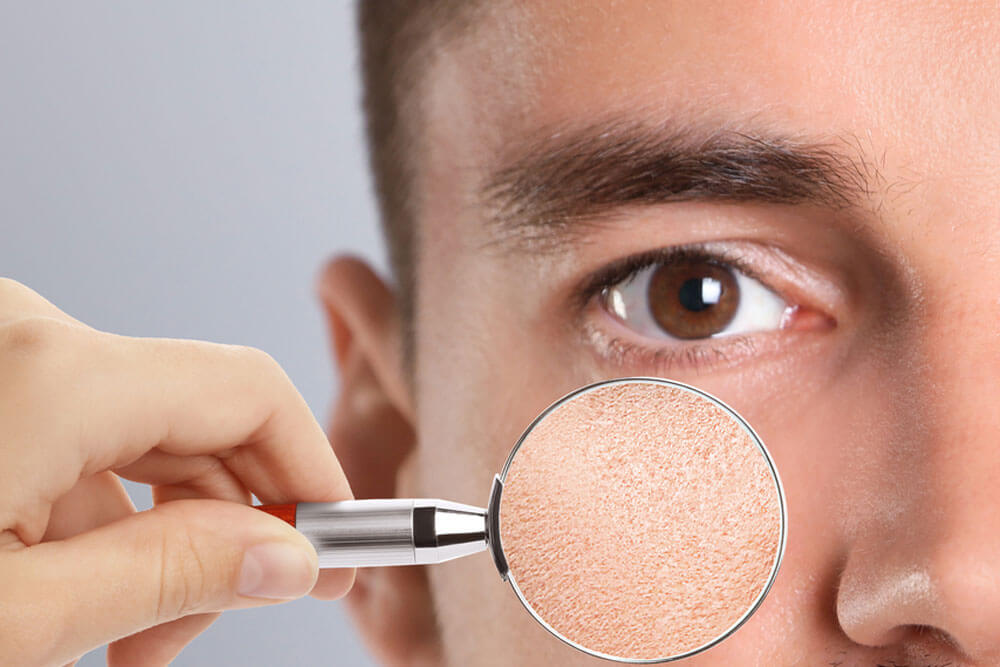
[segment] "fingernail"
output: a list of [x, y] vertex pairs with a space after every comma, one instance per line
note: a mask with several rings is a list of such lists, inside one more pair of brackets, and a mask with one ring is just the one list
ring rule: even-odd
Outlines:
[[283, 599], [293, 599], [308, 594], [316, 578], [312, 562], [301, 548], [283, 542], [271, 542], [253, 546], [245, 552], [238, 581], [238, 593], [244, 596]]

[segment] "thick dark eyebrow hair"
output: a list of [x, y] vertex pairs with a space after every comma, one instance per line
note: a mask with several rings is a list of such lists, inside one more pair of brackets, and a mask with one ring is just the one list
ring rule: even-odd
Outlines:
[[815, 204], [839, 210], [869, 204], [873, 190], [882, 180], [877, 168], [863, 158], [859, 140], [806, 141], [774, 133], [718, 129], [708, 132], [681, 131], [620, 122], [593, 126], [570, 132], [553, 132], [526, 143], [515, 156], [494, 169], [479, 194], [488, 211], [495, 241], [539, 249], [559, 244], [577, 235], [581, 221], [599, 221], [626, 208], [683, 201], [752, 202], [780, 204]]

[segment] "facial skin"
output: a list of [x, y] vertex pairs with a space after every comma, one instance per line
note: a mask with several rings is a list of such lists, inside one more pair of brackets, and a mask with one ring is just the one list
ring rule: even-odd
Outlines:
[[[684, 664], [987, 665], [1000, 664], [1000, 470], [997, 343], [1000, 243], [1000, 8], [994, 3], [740, 2], [541, 3], [489, 9], [443, 50], [428, 72], [425, 128], [428, 151], [418, 170], [419, 237], [413, 377], [401, 360], [395, 297], [379, 278], [354, 260], [335, 261], [321, 279], [343, 386], [329, 433], [357, 496], [428, 496], [484, 505], [491, 481], [521, 430], [550, 402], [583, 383], [626, 375], [662, 375], [695, 385], [727, 401], [759, 431], [783, 477], [789, 512], [789, 540], [780, 576], [759, 611], [729, 639]], [[567, 237], [511, 233], [484, 192], [510, 164], [522, 164], [564, 138], [603, 127], [639, 127], [686, 137], [741, 136], [825, 147], [855, 171], [851, 197], [836, 202], [807, 197], [786, 203], [709, 194], [578, 211], [562, 221]], [[388, 664], [517, 665], [605, 664], [560, 644], [526, 614], [485, 555], [427, 568], [362, 570], [348, 602], [375, 655]], [[633, 329], [578, 292], [597, 272], [626, 257], [679, 246], [698, 246], [736, 259], [795, 312], [782, 326], [704, 340], [674, 340]]]

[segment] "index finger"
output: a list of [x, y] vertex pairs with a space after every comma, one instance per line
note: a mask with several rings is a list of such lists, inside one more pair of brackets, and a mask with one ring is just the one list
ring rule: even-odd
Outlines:
[[[352, 498], [349, 486], [322, 429], [282, 369], [270, 356], [256, 349], [193, 341], [127, 338], [44, 319], [16, 323], [0, 328], [0, 373], [6, 380], [0, 387], [0, 430], [7, 440], [0, 454], [0, 477], [19, 482], [5, 487], [35, 496], [4, 505], [9, 508], [62, 495], [81, 477], [134, 463], [152, 449], [182, 457], [214, 456], [264, 502], [325, 501]], [[17, 517], [5, 517], [5, 526], [12, 526]]]

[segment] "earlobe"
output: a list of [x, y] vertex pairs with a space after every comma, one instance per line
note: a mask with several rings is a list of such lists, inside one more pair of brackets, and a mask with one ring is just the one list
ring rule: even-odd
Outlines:
[[[332, 349], [339, 372], [339, 390], [331, 412], [328, 433], [335, 452], [347, 476], [356, 498], [396, 497], [398, 481], [416, 449], [412, 402], [401, 359], [397, 308], [393, 291], [366, 264], [354, 258], [338, 258], [328, 263], [321, 274], [318, 289], [328, 323]], [[345, 603], [371, 649], [384, 664], [399, 665], [440, 664], [440, 647], [428, 581], [424, 567], [393, 567], [359, 569], [356, 583]]]

